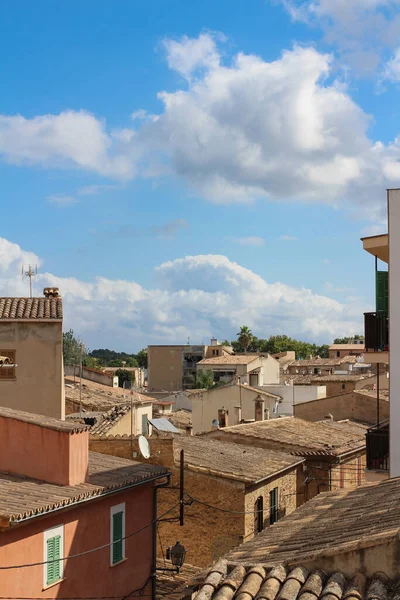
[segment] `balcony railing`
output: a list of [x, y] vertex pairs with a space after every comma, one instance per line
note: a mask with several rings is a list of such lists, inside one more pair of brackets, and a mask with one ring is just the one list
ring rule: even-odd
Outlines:
[[387, 471], [389, 468], [389, 421], [385, 421], [376, 426], [372, 427], [367, 430], [366, 437], [367, 463], [367, 469], [372, 470]]
[[378, 312], [364, 313], [365, 335], [365, 346], [366, 350], [383, 351], [387, 351], [389, 342], [388, 325], [388, 313], [385, 311]]

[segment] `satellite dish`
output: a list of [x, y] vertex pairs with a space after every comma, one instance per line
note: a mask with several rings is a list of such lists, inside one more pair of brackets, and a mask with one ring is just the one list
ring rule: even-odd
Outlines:
[[138, 443], [140, 452], [142, 456], [147, 460], [150, 456], [150, 446], [148, 441], [142, 434], [138, 439]]

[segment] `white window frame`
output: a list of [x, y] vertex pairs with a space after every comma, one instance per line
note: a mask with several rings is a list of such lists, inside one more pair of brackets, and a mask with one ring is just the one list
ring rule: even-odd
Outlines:
[[[47, 563], [43, 565], [43, 587], [46, 588], [55, 585], [59, 582], [63, 580], [64, 576], [64, 524], [57, 526], [50, 529], [44, 531], [43, 540], [44, 541], [43, 550], [44, 562]], [[48, 567], [47, 560], [48, 562], [47, 551], [47, 543], [48, 539], [59, 535], [61, 537], [60, 550], [60, 579], [56, 582], [49, 584], [47, 583], [48, 577]]]
[[[121, 503], [110, 508], [110, 566], [114, 566], [121, 563], [113, 563], [113, 515], [117, 513], [122, 512], [122, 537], [125, 538], [126, 533], [125, 525], [126, 523], [126, 503]], [[121, 562], [126, 559], [125, 546], [125, 539], [122, 539], [122, 558]]]

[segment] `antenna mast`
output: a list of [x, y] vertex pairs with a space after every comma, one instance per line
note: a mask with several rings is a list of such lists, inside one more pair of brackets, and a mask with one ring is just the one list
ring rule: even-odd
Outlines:
[[30, 265], [22, 265], [22, 272], [21, 270], [23, 280], [27, 278], [29, 278], [30, 286], [30, 298], [32, 298], [32, 277], [36, 276], [38, 273], [37, 265], [33, 266], [29, 264]]

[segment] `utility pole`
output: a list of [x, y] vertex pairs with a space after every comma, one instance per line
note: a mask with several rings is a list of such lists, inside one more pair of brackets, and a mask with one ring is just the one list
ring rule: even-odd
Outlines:
[[22, 271], [21, 269], [22, 279], [27, 278], [29, 278], [30, 290], [30, 298], [32, 298], [32, 278], [37, 275], [38, 272], [37, 265], [33, 266], [29, 265], [22, 265]]
[[81, 342], [80, 347], [80, 417], [82, 417], [82, 375], [83, 369], [82, 365], [83, 359], [83, 345]]

